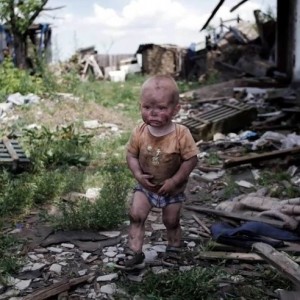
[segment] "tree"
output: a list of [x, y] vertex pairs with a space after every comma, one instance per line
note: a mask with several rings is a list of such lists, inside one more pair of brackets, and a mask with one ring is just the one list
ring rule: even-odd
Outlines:
[[25, 68], [25, 62], [27, 54], [27, 49], [26, 44], [28, 33], [29, 28], [42, 11], [49, 10], [58, 9], [62, 7], [52, 8], [47, 8], [45, 7], [48, 1], [49, 0], [0, 0], [0, 22], [4, 23], [8, 28], [13, 37], [13, 44], [15, 59], [16, 66], [21, 68]]

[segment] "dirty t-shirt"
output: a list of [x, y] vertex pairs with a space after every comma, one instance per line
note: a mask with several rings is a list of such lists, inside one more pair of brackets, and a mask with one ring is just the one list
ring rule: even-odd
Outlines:
[[[152, 183], [158, 185], [158, 190], [165, 180], [172, 177], [178, 170], [182, 162], [191, 158], [197, 155], [199, 151], [191, 134], [188, 128], [179, 124], [175, 124], [175, 130], [168, 134], [160, 137], [153, 136], [150, 132], [146, 124], [142, 123], [133, 130], [132, 134], [127, 146], [127, 151], [138, 158], [140, 166], [144, 174], [145, 173], [153, 176]], [[178, 185], [176, 192], [179, 192], [184, 190], [186, 182], [179, 186]]]

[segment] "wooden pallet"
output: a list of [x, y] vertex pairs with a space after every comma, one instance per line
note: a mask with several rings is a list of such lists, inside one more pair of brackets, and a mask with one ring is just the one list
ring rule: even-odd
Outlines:
[[30, 161], [26, 156], [24, 152], [19, 144], [17, 140], [11, 140], [4, 136], [0, 142], [0, 165], [4, 165], [6, 166], [11, 165], [14, 170], [21, 166], [29, 165]]
[[193, 136], [196, 141], [203, 139], [204, 140], [208, 140], [212, 138], [214, 134], [218, 132], [225, 133], [234, 132], [250, 124], [255, 119], [257, 114], [256, 109], [252, 106], [245, 104], [232, 105], [228, 104], [224, 104], [219, 107], [206, 112], [195, 115], [184, 120], [180, 123], [189, 128]]

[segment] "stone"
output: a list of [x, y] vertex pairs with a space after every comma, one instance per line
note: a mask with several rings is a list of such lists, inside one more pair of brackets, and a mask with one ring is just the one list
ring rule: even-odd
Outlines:
[[28, 256], [31, 260], [36, 261], [40, 259], [36, 256], [37, 255], [32, 254], [28, 255]]
[[251, 188], [255, 186], [253, 184], [249, 182], [244, 180], [239, 180], [241, 181], [235, 181], [235, 183], [239, 186], [247, 188]]
[[134, 275], [129, 274], [127, 277], [130, 281], [137, 282], [141, 282], [143, 281], [143, 277], [142, 276]]
[[55, 273], [59, 275], [61, 274], [62, 266], [59, 264], [52, 264], [49, 270], [50, 271]]
[[193, 241], [189, 242], [187, 245], [187, 247], [192, 248], [194, 248], [196, 245], [197, 244]]
[[32, 271], [39, 270], [40, 270], [46, 266], [46, 264], [42, 263], [34, 263], [32, 267], [31, 268]]
[[76, 246], [70, 243], [62, 243], [61, 246], [65, 248], [72, 249]]
[[78, 275], [82, 276], [86, 275], [86, 274], [88, 270], [86, 269], [82, 269], [84, 270], [79, 270], [78, 273]]
[[116, 289], [116, 284], [112, 283], [107, 285], [101, 286], [100, 291], [102, 293], [103, 293], [111, 295], [114, 293], [115, 293]]
[[0, 300], [4, 300], [11, 299], [11, 298], [19, 295], [20, 293], [20, 291], [18, 290], [11, 289], [5, 292], [5, 293], [0, 295]]
[[24, 290], [30, 286], [32, 280], [30, 279], [28, 280], [21, 280], [17, 282], [14, 286], [17, 290]]
[[119, 231], [100, 231], [99, 233], [102, 235], [112, 238], [117, 237], [122, 233]]
[[152, 262], [156, 260], [154, 259], [156, 259], [158, 255], [156, 251], [154, 250], [146, 250], [145, 252], [144, 250], [145, 258], [145, 262]]
[[166, 245], [156, 245], [151, 248], [157, 252], [162, 253], [166, 252]]
[[0, 103], [0, 111], [3, 112], [7, 112], [13, 108], [13, 104], [11, 103]]
[[56, 247], [48, 247], [47, 249], [51, 252], [58, 253], [62, 253], [63, 251], [63, 249]]
[[194, 266], [180, 266], [179, 269], [179, 271], [183, 272], [191, 270], [193, 267]]
[[125, 258], [126, 256], [126, 254], [122, 253], [120, 253], [116, 255], [116, 258]]
[[101, 189], [102, 188], [89, 188], [88, 190], [87, 188], [86, 195], [85, 193], [86, 198], [90, 199], [95, 200], [99, 197]]
[[116, 252], [118, 250], [117, 247], [109, 247], [105, 250], [108, 252]]
[[108, 256], [106, 257], [112, 258], [116, 256], [118, 254], [115, 252], [105, 252], [104, 255]]
[[113, 281], [111, 280], [116, 279], [118, 278], [118, 274], [116, 273], [112, 273], [110, 274], [104, 275], [97, 277], [96, 281], [98, 282]]
[[44, 248], [37, 248], [33, 250], [35, 251], [33, 252], [44, 254], [49, 252], [48, 249]]
[[87, 129], [95, 129], [100, 127], [100, 125], [98, 121], [99, 120], [92, 120], [88, 121], [84, 121], [83, 124], [84, 128]]
[[91, 253], [84, 252], [81, 254], [81, 258], [85, 261], [91, 254]]
[[163, 270], [163, 267], [161, 266], [154, 266], [156, 267], [152, 267], [151, 269], [154, 274], [158, 274], [162, 271], [160, 270]]
[[152, 223], [151, 226], [154, 231], [160, 230], [164, 230], [167, 228], [162, 224]]

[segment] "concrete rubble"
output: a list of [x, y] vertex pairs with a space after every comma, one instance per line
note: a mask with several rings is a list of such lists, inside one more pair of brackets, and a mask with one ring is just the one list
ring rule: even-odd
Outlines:
[[[151, 270], [157, 274], [168, 272], [169, 267], [163, 265], [160, 258], [166, 252], [166, 242], [164, 238], [156, 238], [156, 236], [163, 234], [166, 228], [161, 224], [161, 213], [154, 211], [150, 213], [150, 219], [156, 222], [148, 221], [147, 228], [147, 241], [143, 248], [146, 258], [146, 262], [151, 268], [143, 270], [139, 273], [125, 273], [121, 274], [118, 270], [114, 270], [113, 265], [119, 258], [124, 256], [123, 251], [128, 237], [119, 231], [115, 231], [99, 232], [100, 235], [106, 236], [107, 240], [112, 240], [112, 245], [107, 247], [99, 248], [92, 252], [87, 252], [80, 247], [72, 243], [56, 243], [60, 239], [57, 237], [52, 239], [50, 234], [47, 239], [52, 246], [44, 247], [38, 246], [27, 253], [25, 266], [19, 272], [9, 279], [9, 284], [1, 289], [0, 299], [9, 299], [13, 296], [19, 299], [32, 299], [37, 292], [49, 289], [52, 285], [61, 282], [66, 278], [87, 278], [86, 282], [71, 290], [66, 288], [67, 295], [72, 298], [78, 297], [78, 299], [110, 299], [108, 295], [113, 295], [116, 291], [120, 292], [116, 284], [120, 276], [127, 276], [129, 280], [136, 282], [141, 282], [148, 271]], [[191, 234], [187, 234], [185, 242], [188, 251], [193, 251], [200, 241], [198, 237], [195, 237]], [[190, 227], [197, 227], [196, 222], [182, 220], [182, 228], [188, 233]], [[182, 273], [192, 267], [191, 263], [181, 266]], [[65, 236], [71, 236], [67, 232]], [[17, 233], [22, 236], [22, 232]]]

